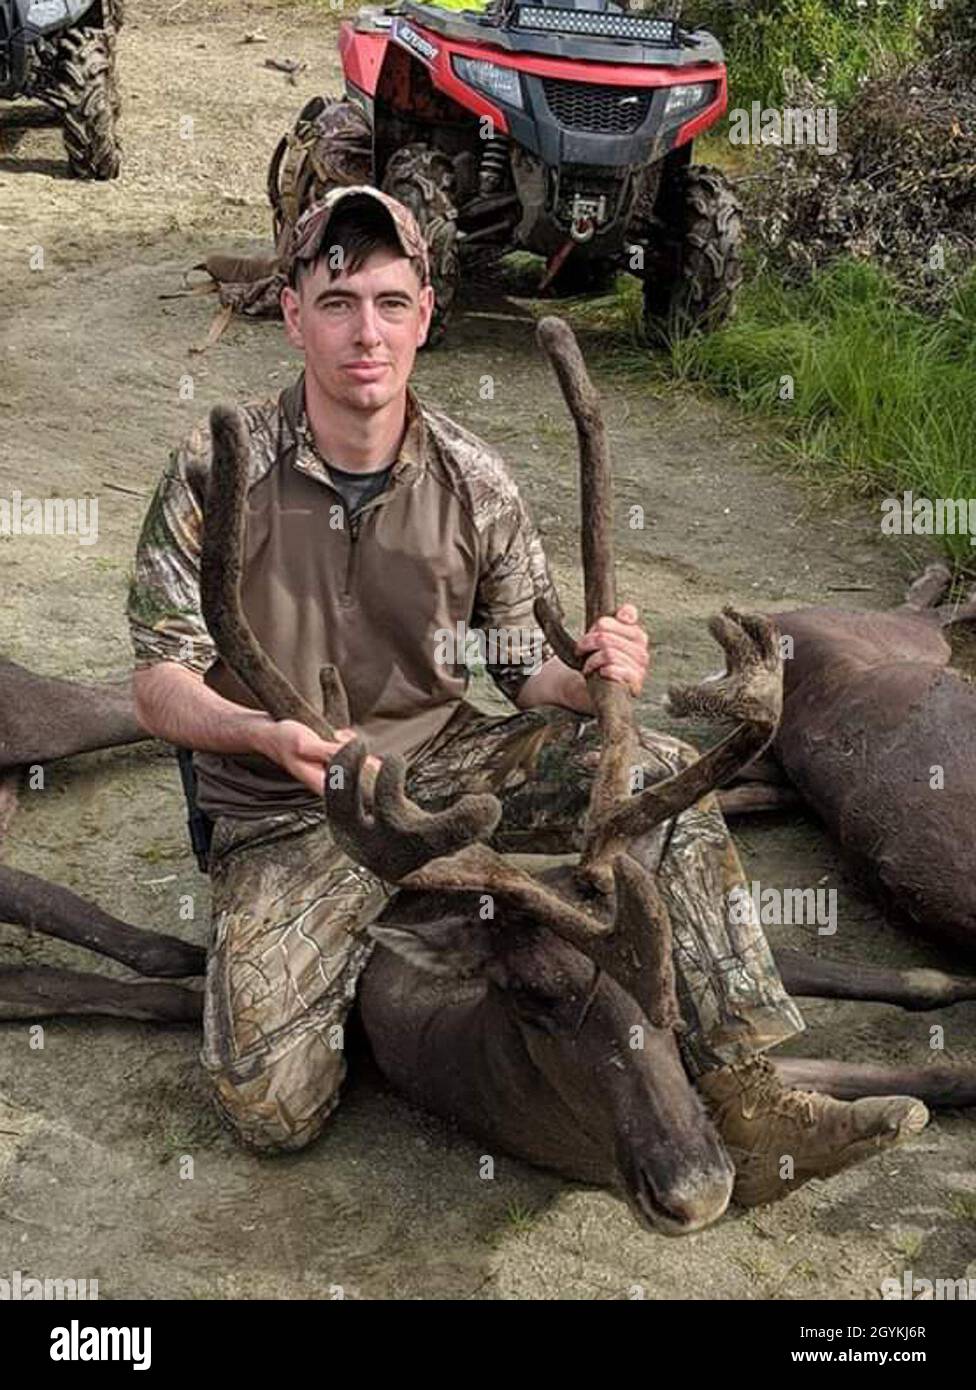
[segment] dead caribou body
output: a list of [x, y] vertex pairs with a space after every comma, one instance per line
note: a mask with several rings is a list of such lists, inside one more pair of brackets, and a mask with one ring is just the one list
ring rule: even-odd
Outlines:
[[936, 607], [951, 578], [946, 567], [933, 564], [911, 588], [906, 603], [890, 613], [816, 608], [774, 615], [781, 634], [792, 639], [793, 653], [784, 663], [784, 708], [773, 751], [793, 786], [823, 820], [859, 876], [894, 915], [910, 922], [919, 936], [976, 955], [976, 688], [950, 668], [951, 650], [942, 630], [950, 624], [976, 620], [976, 596], [957, 610]]

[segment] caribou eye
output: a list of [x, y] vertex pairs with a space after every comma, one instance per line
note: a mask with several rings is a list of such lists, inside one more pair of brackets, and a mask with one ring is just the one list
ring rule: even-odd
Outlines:
[[540, 1032], [553, 1037], [570, 1035], [570, 1028], [554, 1014], [547, 1014], [531, 1015], [519, 1009], [519, 1018], [521, 1023], [534, 1031]]
[[568, 1035], [572, 1031], [570, 1018], [565, 1007], [565, 1001], [560, 999], [526, 990], [514, 990], [511, 995], [520, 1022], [537, 1031], [543, 1032], [550, 1036]]

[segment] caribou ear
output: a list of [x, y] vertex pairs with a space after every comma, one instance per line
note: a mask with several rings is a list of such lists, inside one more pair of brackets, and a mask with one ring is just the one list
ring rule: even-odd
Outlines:
[[484, 975], [497, 952], [497, 930], [467, 916], [456, 915], [437, 920], [412, 923], [374, 923], [367, 929], [374, 939], [418, 968], [435, 975], [456, 977]]

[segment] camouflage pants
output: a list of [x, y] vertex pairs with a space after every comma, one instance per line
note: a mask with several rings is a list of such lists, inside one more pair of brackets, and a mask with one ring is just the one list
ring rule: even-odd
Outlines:
[[[212, 1080], [216, 1103], [246, 1143], [257, 1149], [298, 1149], [315, 1137], [336, 1105], [345, 1070], [341, 1031], [373, 947], [367, 929], [396, 891], [336, 849], [321, 810], [274, 814], [255, 821], [219, 818], [211, 857], [213, 937], [208, 959], [202, 1060]], [[635, 844], [634, 855], [659, 868], [658, 882], [672, 922], [680, 1007], [687, 1028], [679, 1043], [692, 1076], [773, 1046], [804, 1028], [801, 1016], [783, 989], [760, 927], [729, 921], [728, 892], [743, 881], [742, 869], [713, 795]], [[600, 746], [595, 720], [549, 705], [502, 717], [487, 716], [466, 704], [407, 775], [407, 794], [432, 810], [464, 791], [491, 790], [501, 798], [504, 814], [492, 842], [499, 851], [567, 853], [580, 848], [583, 818]], [[670, 775], [696, 756], [687, 744], [641, 729], [646, 785]]]

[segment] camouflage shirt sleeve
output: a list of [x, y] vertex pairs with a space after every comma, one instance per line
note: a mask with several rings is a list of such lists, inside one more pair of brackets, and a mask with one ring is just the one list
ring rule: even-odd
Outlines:
[[485, 668], [504, 695], [514, 703], [525, 681], [555, 654], [538, 626], [533, 609], [535, 597], [545, 596], [561, 617], [562, 611], [540, 538], [518, 493], [507, 501], [486, 532], [484, 554], [471, 625], [483, 631], [485, 640]]
[[200, 482], [208, 463], [209, 444], [207, 432], [197, 427], [172, 454], [149, 506], [139, 538], [129, 591], [127, 613], [137, 669], [163, 661], [172, 661], [203, 675], [217, 658], [216, 648], [201, 613], [199, 582], [203, 514]]

